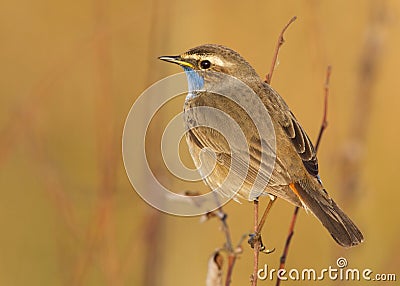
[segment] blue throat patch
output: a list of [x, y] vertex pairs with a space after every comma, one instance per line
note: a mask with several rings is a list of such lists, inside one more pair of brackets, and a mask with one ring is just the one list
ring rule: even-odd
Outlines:
[[186, 100], [189, 100], [195, 97], [196, 96], [195, 91], [198, 91], [203, 89], [204, 85], [204, 78], [200, 76], [197, 72], [187, 67], [183, 67], [184, 70], [187, 77], [189, 91], [187, 97], [186, 95]]

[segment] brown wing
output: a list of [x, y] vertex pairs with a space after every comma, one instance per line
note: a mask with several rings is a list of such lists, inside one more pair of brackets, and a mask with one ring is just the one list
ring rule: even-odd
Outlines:
[[[210, 133], [205, 136], [204, 132], [214, 132], [203, 128], [196, 128], [188, 130], [187, 137], [190, 152], [197, 167], [201, 165], [198, 158], [200, 150], [206, 147], [211, 148], [216, 156], [217, 164], [213, 174], [205, 179], [212, 189], [216, 186], [215, 181], [223, 179], [230, 169], [237, 175], [242, 178], [246, 178], [246, 182], [240, 190], [239, 195], [248, 200], [253, 200], [261, 194], [265, 190], [292, 203], [293, 205], [301, 206], [299, 199], [288, 187], [290, 175], [288, 174], [282, 161], [278, 157], [274, 162], [271, 160], [262, 160], [262, 155], [260, 149], [261, 142], [258, 138], [254, 137], [249, 141], [249, 151], [250, 161], [248, 166], [245, 161], [240, 161], [240, 156], [235, 158], [238, 160], [232, 167], [232, 160], [230, 150], [224, 150], [228, 147], [221, 140], [217, 146], [213, 137], [215, 134]], [[258, 183], [255, 192], [250, 192], [257, 177]], [[229, 196], [229, 190], [221, 189], [221, 192]], [[270, 177], [271, 172], [273, 173]]]
[[268, 108], [272, 108], [278, 122], [284, 130], [286, 134], [289, 138], [295, 149], [301, 158], [304, 165], [306, 169], [312, 176], [317, 177], [318, 173], [318, 162], [315, 149], [311, 141], [306, 133], [297, 120], [294, 115], [290, 110], [283, 98], [270, 87], [267, 84], [266, 87], [268, 94], [267, 99], [270, 101], [266, 104]]
[[[247, 183], [260, 182], [258, 189], [263, 189], [270, 183], [270, 175], [274, 166], [274, 151], [262, 150], [261, 146], [266, 147], [273, 144], [275, 148], [275, 142], [270, 142], [263, 138], [260, 139], [255, 124], [247, 113], [233, 101], [225, 99], [221, 99], [219, 94], [209, 93], [205, 94], [201, 94], [194, 99], [185, 103], [185, 118], [189, 147], [194, 146], [201, 150], [206, 147], [213, 151], [221, 168], [228, 170], [232, 169], [234, 173], [246, 179]], [[194, 124], [194, 120], [203, 120], [200, 122], [206, 122], [205, 118], [199, 119], [199, 114], [193, 114], [194, 109], [191, 108], [200, 106], [211, 106], [216, 109], [221, 110], [232, 118], [244, 132], [247, 146], [243, 146], [239, 143], [240, 136], [230, 132], [235, 132], [229, 128], [221, 126], [221, 130], [225, 130], [226, 135], [231, 135], [226, 138], [239, 138], [228, 143], [224, 136], [212, 128], [204, 127], [209, 125], [212, 126], [216, 124], [205, 124], [205, 126], [190, 127], [200, 123]], [[209, 122], [220, 120], [216, 113], [215, 117], [210, 116], [206, 118]], [[194, 150], [191, 157], [197, 157], [198, 150]], [[222, 120], [219, 124], [225, 124]], [[234, 152], [234, 158], [231, 157]]]
[[[218, 163], [224, 166], [228, 170], [233, 166], [233, 171], [237, 174], [247, 178], [248, 182], [254, 182], [258, 174], [259, 178], [263, 183], [265, 188], [269, 181], [269, 175], [267, 178], [264, 174], [270, 174], [273, 168], [273, 161], [269, 162], [268, 160], [261, 160], [260, 143], [259, 139], [248, 142], [249, 146], [249, 150], [231, 150], [228, 143], [226, 141], [221, 135], [210, 128], [202, 127], [198, 128], [194, 128], [188, 131], [187, 136], [191, 143], [201, 150], [206, 147], [211, 149], [215, 154]], [[232, 151], [238, 152], [234, 166], [231, 165], [232, 161]], [[247, 165], [245, 157], [249, 155], [249, 161]]]

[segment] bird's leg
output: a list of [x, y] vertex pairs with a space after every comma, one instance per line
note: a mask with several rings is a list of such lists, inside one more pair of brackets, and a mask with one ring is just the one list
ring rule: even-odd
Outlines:
[[261, 232], [261, 230], [264, 225], [268, 214], [274, 203], [276, 199], [276, 196], [272, 195], [270, 195], [270, 199], [268, 204], [259, 223], [258, 226], [258, 232]]
[[262, 228], [264, 225], [267, 217], [276, 199], [276, 196], [270, 195], [270, 199], [259, 223], [258, 220], [258, 199], [254, 201], [254, 212], [255, 232], [250, 234], [248, 242], [253, 249], [258, 242], [259, 244], [259, 251], [263, 252], [268, 254], [273, 252], [275, 250], [274, 248], [270, 250], [266, 249], [262, 242], [261, 233]]

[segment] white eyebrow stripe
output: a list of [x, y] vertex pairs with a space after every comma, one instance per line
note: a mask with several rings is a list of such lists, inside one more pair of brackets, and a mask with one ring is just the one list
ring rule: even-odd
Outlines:
[[223, 61], [219, 58], [219, 57], [211, 56], [206, 57], [209, 59], [211, 63], [216, 65], [219, 66], [227, 66], [227, 63]]
[[218, 56], [210, 55], [204, 55], [199, 58], [203, 60], [207, 59], [214, 65], [224, 67], [231, 66], [232, 64], [230, 62], [224, 61], [219, 57]]
[[213, 55], [198, 55], [194, 54], [189, 56], [197, 61], [205, 60], [209, 60], [212, 64], [219, 66], [225, 67], [226, 66], [231, 66], [231, 63], [225, 62], [218, 57]]

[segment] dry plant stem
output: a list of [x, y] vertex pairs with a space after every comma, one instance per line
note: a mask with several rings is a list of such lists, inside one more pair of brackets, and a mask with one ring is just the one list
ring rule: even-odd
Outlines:
[[299, 207], [295, 207], [290, 226], [288, 235], [285, 246], [283, 254], [280, 259], [280, 263], [281, 263], [280, 269], [283, 268], [284, 268], [288, 251], [292, 236], [293, 236], [294, 232], [294, 228], [296, 221], [299, 209]]
[[[247, 234], [246, 234], [244, 235], [243, 235], [236, 248], [234, 249], [231, 245], [231, 251], [229, 251], [228, 256], [228, 261], [227, 274], [225, 282], [225, 286], [229, 286], [231, 282], [231, 278], [233, 273], [233, 269], [235, 265], [235, 263], [239, 253], [241, 253], [241, 245], [243, 241], [247, 236]], [[230, 233], [228, 228], [228, 232], [230, 238]]]
[[226, 242], [225, 247], [225, 248], [228, 253], [228, 260], [227, 273], [225, 281], [225, 286], [229, 286], [230, 285], [233, 272], [233, 270], [237, 257], [237, 253], [236, 253], [234, 248], [233, 247], [229, 226], [226, 220], [227, 220], [227, 216], [222, 207], [217, 210], [217, 214], [220, 219], [222, 225], [222, 229], [225, 235]]
[[[265, 82], [269, 84], [271, 83], [273, 74], [276, 64], [280, 48], [284, 44], [284, 39], [283, 35], [288, 28], [297, 18], [295, 15], [285, 26], [282, 30], [279, 36], [277, 44], [275, 50], [270, 68], [270, 72], [266, 76]], [[265, 222], [267, 216], [276, 198], [270, 200], [261, 220], [259, 225], [258, 218], [259, 204], [258, 200], [254, 200], [254, 230], [256, 237], [260, 233], [261, 229]], [[257, 285], [257, 274], [259, 261], [260, 243], [260, 239], [255, 239], [254, 248], [254, 265], [252, 277], [252, 284], [253, 286]]]
[[225, 235], [226, 240], [226, 244], [225, 247], [228, 253], [228, 261], [227, 274], [225, 282], [225, 285], [228, 286], [230, 285], [234, 266], [236, 261], [237, 255], [234, 251], [229, 227], [226, 220], [227, 219], [227, 215], [226, 214], [221, 207], [218, 211], [218, 215], [220, 218], [222, 226], [223, 231]]
[[261, 240], [259, 239], [262, 228], [264, 225], [267, 217], [276, 199], [276, 197], [271, 197], [260, 221], [258, 223], [259, 205], [258, 199], [254, 201], [254, 234], [256, 238], [255, 237], [254, 246], [254, 270], [252, 276], [252, 285], [257, 285], [257, 276], [259, 260], [259, 253], [261, 249]]
[[219, 218], [220, 218], [222, 226], [222, 229], [225, 235], [226, 240], [226, 244], [225, 247], [229, 253], [233, 252], [233, 248], [231, 236], [229, 227], [226, 220], [227, 219], [227, 215], [226, 215], [221, 206], [221, 208], [218, 209], [217, 213]]
[[[225, 286], [229, 286], [231, 282], [231, 278], [233, 273], [233, 269], [239, 252], [237, 250], [240, 246], [242, 242], [242, 239], [236, 248], [233, 247], [231, 235], [229, 226], [227, 222], [227, 214], [224, 212], [222, 206], [220, 208], [208, 214], [208, 218], [214, 217], [218, 217], [221, 222], [221, 226], [225, 236], [225, 244], [223, 249], [227, 252], [228, 260], [227, 273], [225, 281]], [[207, 277], [212, 277], [215, 273], [210, 272], [213, 268], [209, 267], [207, 273]], [[218, 196], [215, 196], [216, 203], [219, 204]], [[221, 251], [216, 251], [219, 253]], [[222, 274], [222, 269], [221, 272]]]
[[225, 286], [229, 286], [231, 282], [231, 278], [233, 273], [233, 268], [235, 264], [237, 257], [237, 255], [233, 252], [228, 254], [228, 265], [226, 281]]
[[[284, 269], [287, 256], [289, 250], [289, 246], [292, 238], [294, 234], [294, 228], [296, 221], [299, 209], [300, 208], [296, 206], [293, 213], [292, 220], [290, 225], [288, 234], [285, 245], [284, 250], [281, 257], [280, 258], [280, 264], [279, 269]], [[278, 278], [276, 284], [276, 286], [279, 286], [280, 284], [281, 279]]]
[[[324, 88], [324, 104], [323, 117], [318, 137], [316, 143], [316, 152], [318, 151], [322, 136], [328, 124], [327, 121], [328, 101], [329, 91], [329, 87], [331, 72], [332, 70], [331, 66], [327, 66], [326, 78]], [[285, 245], [284, 250], [280, 259], [280, 264], [279, 269], [284, 269], [285, 267], [286, 260], [288, 253], [291, 240], [294, 234], [294, 229], [297, 218], [299, 207], [296, 206], [293, 214], [288, 234]], [[279, 286], [281, 281], [278, 277], [276, 284], [276, 286]]]
[[[253, 273], [251, 279], [252, 286], [256, 286], [258, 277], [257, 276], [258, 268], [258, 264], [260, 248], [260, 244], [258, 240], [255, 240], [254, 247], [254, 262]], [[259, 202], [256, 198], [253, 203], [254, 203], [254, 231], [257, 236], [258, 230], [258, 220], [259, 206]]]
[[327, 119], [328, 99], [329, 93], [329, 85], [332, 68], [330, 65], [327, 67], [326, 78], [324, 88], [324, 108], [323, 117], [319, 133], [316, 143], [315, 148], [317, 152], [319, 147], [319, 146], [323, 133], [325, 130], [328, 124]]
[[278, 39], [278, 43], [277, 43], [272, 61], [270, 68], [270, 72], [267, 74], [265, 82], [269, 84], [271, 83], [273, 74], [276, 64], [280, 48], [283, 44], [285, 41], [283, 36], [285, 32], [288, 28], [297, 18], [297, 16], [294, 16], [286, 25], [281, 32]]

